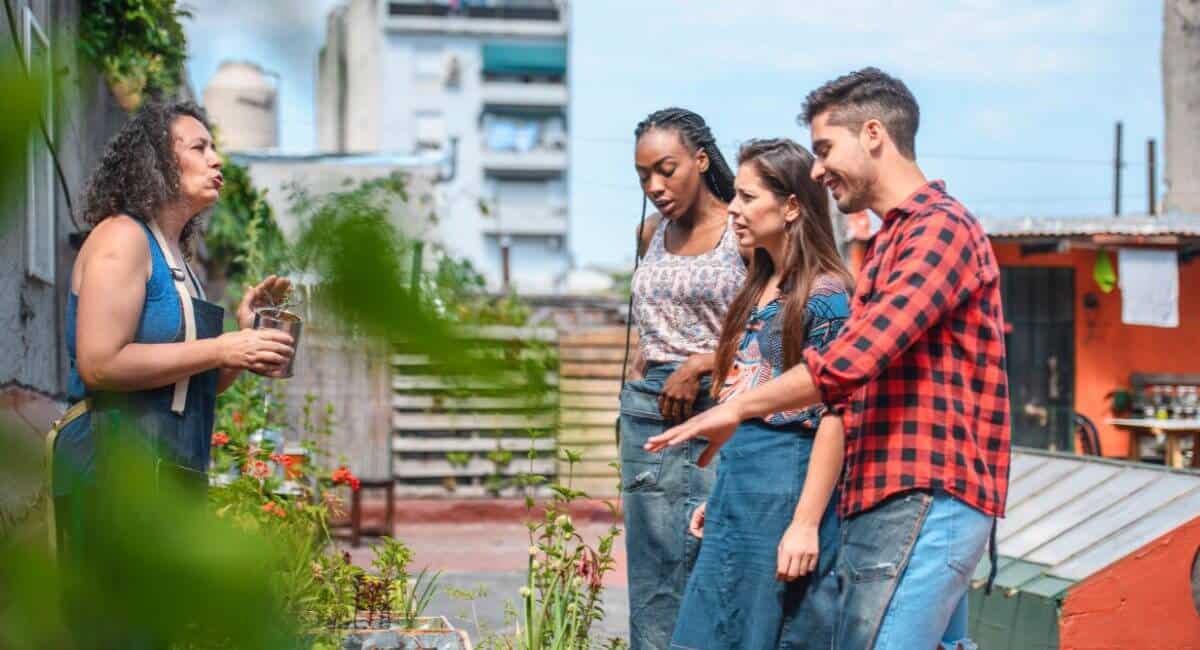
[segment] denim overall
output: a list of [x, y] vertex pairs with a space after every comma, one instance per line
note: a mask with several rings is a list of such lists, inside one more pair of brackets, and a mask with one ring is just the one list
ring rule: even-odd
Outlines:
[[[190, 377], [182, 414], [171, 410], [175, 386], [126, 392], [91, 391], [85, 387], [77, 368], [76, 351], [78, 298], [73, 292], [68, 296], [66, 342], [69, 357], [68, 396], [71, 402], [89, 399], [90, 410], [60, 429], [54, 451], [53, 487], [60, 554], [76, 559], [87, 554], [94, 525], [104, 525], [95, 510], [94, 492], [104, 486], [97, 483], [98, 467], [103, 467], [119, 444], [132, 445], [150, 453], [158, 472], [184, 476], [200, 491], [206, 486], [219, 373], [215, 368]], [[172, 271], [148, 224], [138, 219], [147, 234], [152, 260], [152, 269], [135, 338], [136, 343], [164, 343], [185, 341], [185, 326], [179, 294], [175, 288]], [[222, 333], [224, 309], [201, 298], [192, 298], [196, 339], [214, 338]]]
[[[671, 648], [715, 650], [730, 648], [753, 650], [830, 648], [838, 612], [838, 589], [835, 568], [838, 553], [839, 525], [836, 509], [838, 494], [835, 489], [822, 515], [818, 530], [819, 554], [815, 572], [786, 583], [777, 579], [778, 547], [791, 522], [807, 478], [817, 430], [825, 407], [783, 412], [743, 422], [721, 450], [716, 481], [707, 503], [701, 550], [683, 600], [672, 641]], [[722, 388], [721, 399], [747, 391], [779, 375], [783, 369], [783, 336], [778, 300], [752, 312], [732, 369]], [[817, 285], [806, 307], [805, 346], [822, 347], [835, 337], [848, 311], [845, 291]]]
[[[706, 499], [714, 479], [716, 462], [702, 469], [695, 463], [708, 442], [700, 438], [656, 453], [646, 452], [643, 447], [647, 440], [669, 428], [659, 410], [657, 402], [665, 381], [679, 365], [674, 363], [650, 364], [643, 380], [627, 382], [620, 396], [620, 439], [621, 481], [627, 555], [631, 650], [666, 650], [686, 585], [701, 543], [687, 531], [691, 512]], [[697, 413], [712, 407], [715, 403], [709, 395], [711, 378], [704, 376], [694, 408]]]
[[791, 582], [781, 582], [776, 578], [779, 543], [791, 522], [806, 478], [814, 441], [813, 432], [798, 425], [775, 427], [757, 419], [744, 422], [721, 450], [718, 475], [708, 502], [701, 550], [683, 600], [670, 648], [717, 650], [721, 649], [830, 648], [838, 604], [837, 578], [834, 570], [838, 549], [837, 492], [833, 494], [820, 522], [818, 567], [814, 573]]

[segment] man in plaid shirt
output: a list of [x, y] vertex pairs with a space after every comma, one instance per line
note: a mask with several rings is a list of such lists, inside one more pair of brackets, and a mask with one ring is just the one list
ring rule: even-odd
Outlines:
[[700, 435], [711, 442], [698, 463], [705, 465], [743, 420], [823, 402], [845, 409], [846, 451], [840, 506], [845, 525], [837, 568], [842, 591], [837, 646], [838, 650], [975, 647], [966, 637], [966, 595], [970, 578], [994, 532], [995, 518], [1004, 515], [1010, 460], [1009, 410], [998, 268], [990, 245], [977, 220], [936, 181], [928, 182], [915, 161], [915, 136], [920, 116], [916, 99], [902, 82], [872, 67], [830, 81], [807, 97], [801, 119], [811, 127], [814, 155], [813, 178], [827, 187], [844, 213], [871, 208], [884, 221], [867, 254], [845, 328], [824, 353], [809, 350], [803, 364], [649, 441], [646, 448], [656, 450]]

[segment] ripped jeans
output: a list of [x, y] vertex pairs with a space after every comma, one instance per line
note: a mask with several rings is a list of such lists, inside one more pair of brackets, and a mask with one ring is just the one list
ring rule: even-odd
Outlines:
[[[627, 383], [620, 397], [620, 440], [621, 482], [627, 554], [631, 650], [666, 650], [669, 646], [686, 585], [699, 551], [700, 541], [688, 532], [689, 517], [697, 505], [706, 500], [714, 481], [716, 460], [705, 469], [695, 464], [708, 441], [698, 438], [653, 454], [642, 449], [647, 439], [669, 428], [659, 411], [657, 400], [665, 382], [678, 364], [657, 364], [648, 368], [644, 379]], [[710, 377], [704, 376], [695, 405], [697, 413], [715, 404], [708, 395]]]
[[967, 636], [967, 595], [969, 581], [987, 546], [994, 519], [941, 491], [914, 490], [893, 496], [872, 509], [844, 520], [838, 570], [841, 604], [835, 650], [901, 650], [945, 648], [953, 650], [975, 650], [976, 646]]

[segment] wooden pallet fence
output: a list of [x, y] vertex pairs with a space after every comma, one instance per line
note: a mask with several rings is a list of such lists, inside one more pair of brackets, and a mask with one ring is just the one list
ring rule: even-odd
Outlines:
[[[624, 327], [606, 327], [578, 332], [560, 334], [559, 338], [560, 382], [559, 447], [582, 453], [582, 461], [573, 468], [572, 486], [596, 497], [612, 497], [618, 494], [619, 473], [612, 466], [618, 459], [615, 435], [615, 423], [619, 413], [620, 376], [626, 336]], [[566, 481], [567, 463], [560, 457], [558, 461], [559, 481]]]
[[462, 335], [460, 343], [467, 349], [486, 357], [502, 354], [516, 362], [536, 359], [548, 366], [541, 380], [548, 391], [535, 391], [527, 375], [517, 370], [503, 372], [498, 376], [446, 377], [422, 355], [399, 353], [392, 355], [391, 463], [398, 494], [413, 497], [481, 497], [493, 495], [512, 496], [519, 493], [512, 482], [521, 473], [537, 473], [554, 480], [559, 376], [556, 369], [557, 333], [553, 328], [521, 328], [494, 326], [474, 329]]

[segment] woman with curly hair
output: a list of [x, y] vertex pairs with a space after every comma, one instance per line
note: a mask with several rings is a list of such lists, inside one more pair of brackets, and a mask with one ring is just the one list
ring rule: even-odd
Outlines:
[[203, 109], [192, 103], [149, 103], [143, 106], [108, 144], [87, 188], [85, 218], [93, 227], [74, 263], [67, 305], [66, 345], [70, 362], [68, 397], [73, 404], [59, 430], [54, 457], [54, 488], [59, 546], [67, 556], [85, 553], [92, 517], [90, 497], [109, 480], [105, 466], [117, 446], [132, 444], [153, 454], [157, 474], [186, 477], [188, 484], [205, 485], [217, 394], [230, 386], [243, 369], [266, 375], [280, 374], [293, 353], [292, 338], [281, 331], [252, 329], [255, 307], [281, 299], [291, 283], [274, 275], [248, 289], [237, 311], [238, 330], [223, 333], [224, 310], [209, 301], [187, 262], [198, 234], [197, 217], [217, 201], [223, 182], [221, 165]]

